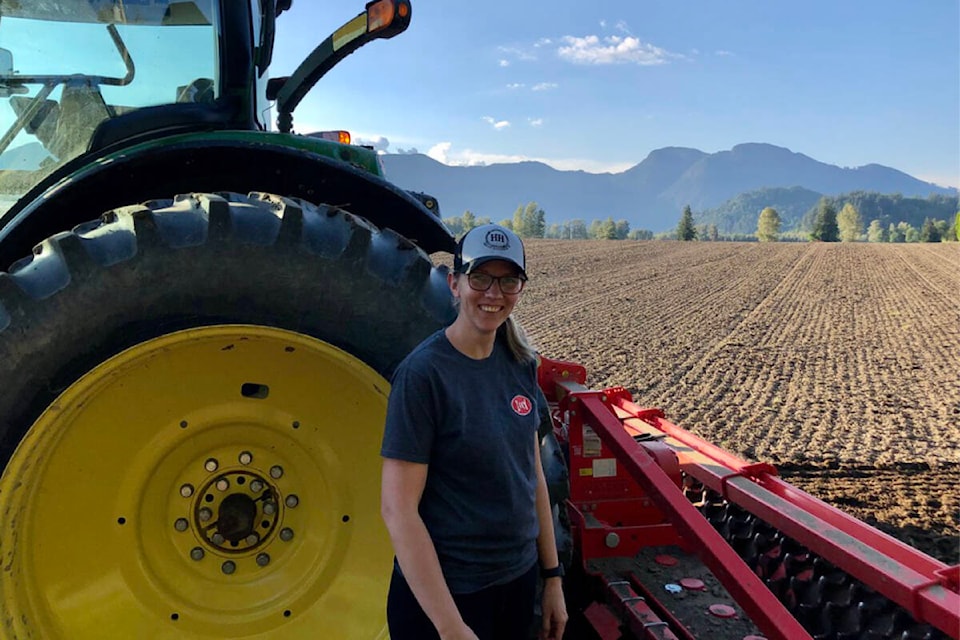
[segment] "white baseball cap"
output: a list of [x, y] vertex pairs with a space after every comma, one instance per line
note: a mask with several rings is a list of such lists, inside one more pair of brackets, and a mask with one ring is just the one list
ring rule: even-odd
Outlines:
[[454, 271], [462, 273], [469, 273], [481, 264], [494, 260], [502, 260], [514, 264], [520, 271], [521, 276], [526, 278], [525, 265], [525, 253], [522, 241], [514, 232], [507, 228], [496, 224], [486, 224], [474, 228], [469, 231], [459, 240], [454, 257]]

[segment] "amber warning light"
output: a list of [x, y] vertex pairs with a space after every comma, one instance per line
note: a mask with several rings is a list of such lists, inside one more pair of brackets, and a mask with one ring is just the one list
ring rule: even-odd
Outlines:
[[335, 130], [333, 131], [321, 131], [308, 134], [309, 137], [314, 137], [336, 142], [347, 145], [351, 144], [351, 135], [348, 131], [342, 130]]
[[366, 8], [367, 18], [367, 32], [372, 33], [389, 27], [394, 21], [396, 17], [402, 18], [407, 18], [410, 10], [410, 6], [407, 2], [394, 0], [378, 0], [375, 2], [369, 3]]

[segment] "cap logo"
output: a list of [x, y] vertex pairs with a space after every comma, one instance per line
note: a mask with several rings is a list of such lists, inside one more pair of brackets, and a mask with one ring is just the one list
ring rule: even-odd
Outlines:
[[486, 233], [484, 240], [484, 244], [487, 248], [499, 251], [507, 251], [510, 246], [508, 235], [501, 231], [494, 229]]
[[526, 416], [532, 411], [532, 403], [528, 398], [522, 395], [516, 395], [511, 402], [511, 406], [516, 413], [521, 416]]

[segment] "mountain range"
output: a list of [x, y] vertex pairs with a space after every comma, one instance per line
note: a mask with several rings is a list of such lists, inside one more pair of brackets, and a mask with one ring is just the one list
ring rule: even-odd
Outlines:
[[[548, 223], [579, 219], [587, 221], [608, 218], [627, 220], [632, 227], [659, 232], [674, 228], [684, 206], [689, 205], [695, 213], [721, 209], [725, 203], [745, 193], [766, 189], [770, 194], [787, 193], [794, 201], [799, 189], [815, 202], [819, 195], [834, 196], [854, 191], [899, 193], [904, 196], [957, 195], [957, 190], [925, 182], [896, 169], [876, 164], [847, 168], [824, 163], [782, 147], [763, 143], [744, 143], [722, 152], [708, 153], [693, 148], [669, 147], [653, 150], [642, 162], [621, 173], [594, 174], [581, 171], [559, 171], [537, 161], [479, 166], [448, 166], [422, 154], [386, 154], [381, 157], [388, 178], [402, 188], [425, 192], [438, 199], [443, 217], [458, 216], [468, 209], [476, 215], [497, 221], [511, 217], [517, 207], [533, 200], [543, 209]], [[769, 202], [763, 205], [777, 207], [780, 202]], [[793, 201], [780, 206], [796, 206]]]

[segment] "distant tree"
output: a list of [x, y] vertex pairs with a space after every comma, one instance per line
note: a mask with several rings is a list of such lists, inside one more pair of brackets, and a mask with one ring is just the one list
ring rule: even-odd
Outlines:
[[476, 226], [480, 226], [487, 225], [492, 223], [492, 220], [488, 217], [478, 217], [480, 218], [476, 218], [475, 225]]
[[543, 237], [546, 229], [545, 216], [545, 212], [538, 206], [536, 202], [529, 202], [525, 205], [518, 206], [514, 213], [512, 221], [512, 230], [520, 236], [524, 238], [528, 238]]
[[585, 222], [581, 219], [575, 219], [570, 221], [569, 234], [569, 239], [575, 239], [584, 240], [590, 238]]
[[649, 230], [645, 229], [635, 229], [630, 231], [628, 238], [632, 240], [652, 240], [654, 236], [653, 232]]
[[462, 223], [464, 234], [477, 226], [476, 218], [472, 212], [466, 209], [462, 216]]
[[855, 242], [861, 237], [863, 224], [859, 213], [856, 207], [848, 201], [843, 206], [840, 212], [837, 216], [837, 224], [841, 242]]
[[443, 218], [443, 222], [447, 227], [451, 234], [458, 237], [464, 233], [462, 217], [455, 217]]
[[611, 216], [604, 220], [593, 220], [590, 226], [590, 237], [597, 239], [617, 239], [617, 234], [616, 225]]
[[941, 220], [933, 220], [933, 224], [940, 236], [940, 242], [950, 241], [953, 237], [951, 225], [945, 220]]
[[926, 243], [940, 242], [942, 237], [939, 230], [932, 219], [926, 218], [921, 228], [919, 235], [919, 241]]
[[919, 230], [908, 223], [903, 221], [897, 224], [897, 232], [904, 237], [903, 242], [911, 243], [920, 242], [920, 234]]
[[710, 224], [707, 229], [707, 239], [710, 241], [717, 241], [719, 238], [719, 234], [718, 229], [716, 224]]
[[898, 226], [891, 222], [889, 225], [887, 235], [887, 242], [892, 243], [900, 243], [905, 242], [905, 238], [902, 230]]
[[628, 221], [624, 219], [620, 219], [615, 224], [615, 233], [616, 239], [622, 240], [627, 238], [629, 234], [630, 230], [630, 226]]
[[837, 222], [836, 212], [832, 205], [825, 199], [821, 199], [818, 205], [817, 217], [812, 231], [810, 235], [811, 239], [816, 241], [831, 242], [837, 242], [839, 238], [839, 233]]
[[595, 219], [591, 221], [588, 232], [591, 239], [596, 239], [600, 238], [602, 234], [601, 229], [602, 221]]
[[524, 236], [524, 222], [523, 218], [524, 206], [520, 204], [515, 211], [512, 218], [512, 223], [511, 227], [513, 231], [522, 237]]
[[779, 236], [781, 224], [781, 220], [777, 211], [771, 207], [765, 207], [761, 212], [758, 220], [757, 237], [760, 242], [776, 242]]
[[692, 212], [690, 206], [686, 205], [683, 209], [682, 213], [676, 232], [677, 239], [683, 241], [691, 241], [696, 239], [697, 233], [694, 224]]
[[524, 213], [524, 221], [525, 231], [529, 237], [536, 238], [543, 238], [546, 226], [544, 210], [538, 206], [535, 202], [531, 202], [526, 207]]
[[509, 229], [514, 230], [513, 224], [513, 220], [509, 218], [507, 218], [502, 220], [498, 223], [499, 225]]
[[558, 239], [563, 237], [564, 225], [557, 223], [552, 223], [547, 226], [544, 237], [554, 239]]
[[867, 241], [873, 243], [881, 243], [887, 241], [887, 230], [882, 225], [881, 221], [878, 218], [871, 221], [867, 230]]
[[954, 223], [954, 227], [956, 239], [960, 242], [960, 211], [958, 211], [955, 218]]

